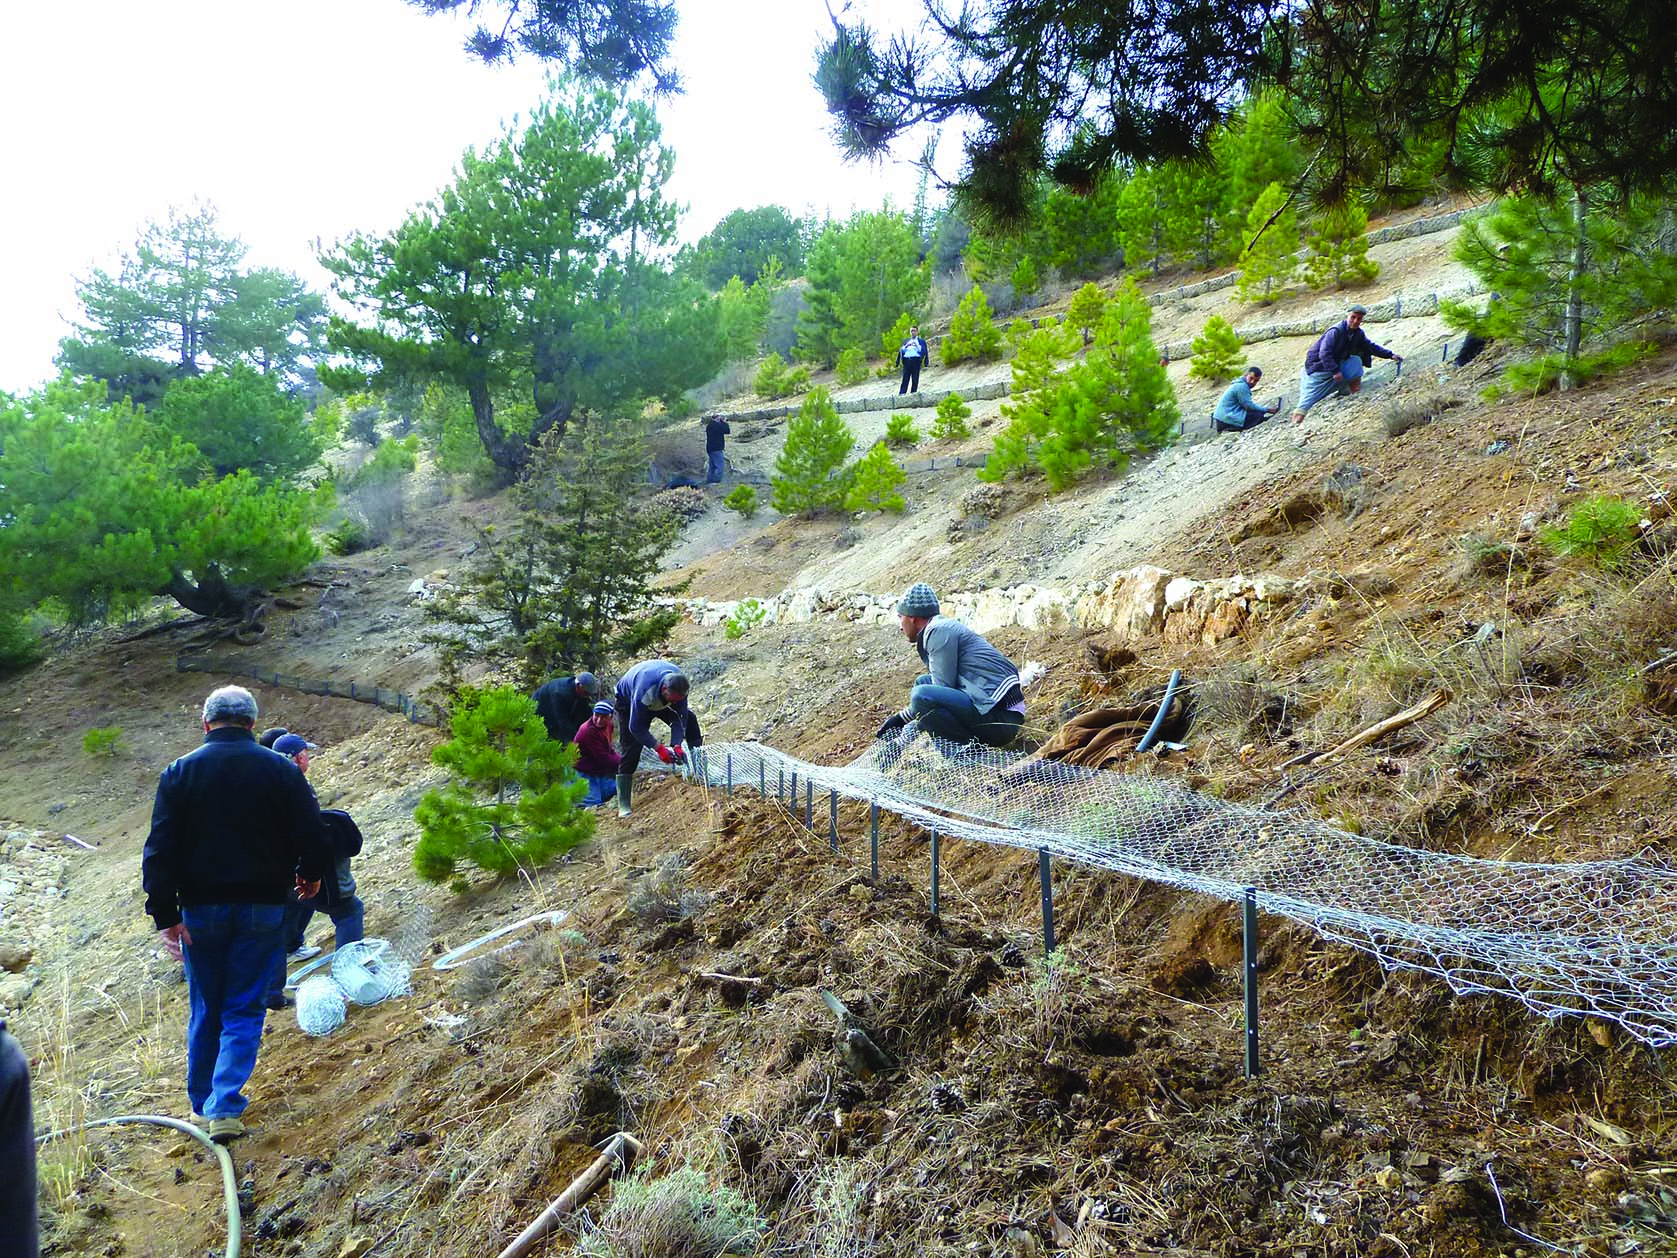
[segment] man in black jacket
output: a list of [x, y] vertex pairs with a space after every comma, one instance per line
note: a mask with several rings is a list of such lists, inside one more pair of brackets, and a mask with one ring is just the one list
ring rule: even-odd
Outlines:
[[244, 687], [227, 686], [210, 693], [203, 706], [204, 743], [166, 768], [160, 777], [142, 863], [146, 906], [169, 951], [183, 956], [190, 994], [186, 1086], [194, 1113], [206, 1118], [210, 1136], [223, 1143], [244, 1133], [241, 1116], [249, 1103], [242, 1090], [253, 1071], [263, 1027], [265, 989], [283, 948], [283, 919], [290, 892], [312, 898], [331, 866], [318, 804], [301, 771], [289, 758], [260, 746], [255, 738], [256, 701]]
[[594, 674], [585, 671], [578, 674], [552, 679], [537, 689], [532, 696], [550, 739], [563, 743], [570, 743], [583, 723], [590, 718], [594, 703], [598, 700], [600, 687]]
[[704, 419], [706, 442], [707, 468], [706, 484], [715, 484], [723, 481], [725, 470], [725, 437], [732, 431], [729, 422], [720, 414], [711, 414]]

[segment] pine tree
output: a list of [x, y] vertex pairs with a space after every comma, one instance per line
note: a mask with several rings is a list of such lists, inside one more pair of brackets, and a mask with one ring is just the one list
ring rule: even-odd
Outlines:
[[842, 351], [837, 358], [834, 369], [836, 383], [843, 388], [864, 382], [868, 375], [865, 354], [861, 346], [853, 346]]
[[853, 511], [875, 510], [901, 513], [907, 505], [898, 489], [906, 480], [906, 476], [891, 454], [884, 441], [879, 441], [851, 468], [848, 476], [849, 487], [845, 500], [846, 509]]
[[1016, 296], [1029, 296], [1041, 290], [1041, 277], [1036, 262], [1027, 254], [1019, 258], [1010, 275], [1010, 284]]
[[1272, 182], [1290, 188], [1303, 166], [1296, 129], [1277, 95], [1265, 92], [1252, 96], [1226, 131], [1228, 139], [1220, 143], [1213, 141], [1214, 152], [1229, 172], [1229, 203], [1239, 223]]
[[1145, 298], [1132, 278], [1121, 285], [1106, 311], [1089, 356], [1067, 369], [1054, 390], [1048, 409], [1048, 432], [1036, 456], [1053, 491], [1064, 489], [1091, 466], [1125, 467], [1133, 451], [1161, 448], [1175, 431], [1179, 414], [1174, 394], [1150, 332], [1151, 313]]
[[1307, 243], [1309, 252], [1305, 261], [1304, 278], [1311, 288], [1319, 289], [1331, 284], [1340, 289], [1370, 282], [1379, 274], [1380, 264], [1368, 256], [1367, 212], [1354, 197], [1340, 207], [1318, 217]]
[[1272, 303], [1292, 280], [1297, 270], [1299, 235], [1296, 216], [1288, 202], [1288, 195], [1279, 183], [1271, 183], [1252, 207], [1247, 220], [1247, 247], [1243, 256], [1241, 277], [1236, 287], [1239, 300], [1261, 304]]
[[576, 745], [550, 739], [530, 697], [505, 686], [480, 689], [467, 688], [458, 695], [451, 721], [452, 739], [433, 750], [432, 760], [452, 773], [448, 784], [425, 794], [413, 812], [421, 833], [413, 857], [415, 871], [428, 882], [442, 882], [455, 877], [463, 860], [499, 876], [536, 868], [588, 839], [594, 831], [595, 816], [579, 805], [589, 787], [575, 771]]
[[564, 667], [603, 670], [610, 661], [638, 656], [667, 637], [680, 615], [655, 604], [651, 585], [678, 533], [667, 512], [643, 498], [647, 455], [635, 426], [596, 419], [558, 439], [550, 436], [539, 449], [530, 476], [515, 492], [516, 516], [506, 528], [481, 527], [478, 552], [457, 591], [426, 603], [427, 614], [444, 626], [430, 638], [455, 659], [465, 652], [503, 659], [523, 658], [529, 679], [545, 677]]
[[1226, 262], [1233, 254], [1237, 243], [1230, 232], [1230, 183], [1227, 171], [1213, 162], [1183, 162], [1169, 163], [1160, 174], [1167, 187], [1167, 208], [1164, 229], [1166, 247], [1175, 258], [1202, 271]]
[[1208, 320], [1201, 334], [1192, 340], [1193, 357], [1189, 369], [1190, 376], [1208, 380], [1224, 380], [1232, 376], [1238, 367], [1243, 353], [1243, 342], [1229, 323], [1220, 316], [1213, 315]]
[[970, 437], [970, 429], [966, 422], [972, 413], [971, 407], [956, 392], [951, 392], [939, 401], [931, 428], [932, 436], [937, 439], [953, 440]]
[[950, 327], [940, 346], [940, 361], [947, 366], [969, 360], [993, 361], [1001, 356], [1001, 334], [994, 324], [988, 302], [982, 289], [975, 285], [962, 299], [951, 321]]
[[1082, 286], [1074, 295], [1068, 307], [1065, 318], [1066, 324], [1081, 333], [1083, 346], [1087, 347], [1091, 342], [1094, 330], [1099, 324], [1108, 299], [1096, 283], [1090, 282]]
[[930, 276], [921, 262], [921, 246], [906, 216], [888, 209], [855, 214], [844, 226], [829, 225], [809, 253], [807, 269], [806, 309], [798, 320], [798, 356], [830, 366], [844, 347], [873, 343], [902, 311], [918, 309], [928, 296]]
[[907, 413], [894, 413], [889, 417], [884, 440], [891, 445], [913, 446], [919, 442], [920, 434], [911, 415]]
[[1048, 433], [1050, 404], [1059, 382], [1058, 363], [1067, 351], [1064, 329], [1047, 320], [1043, 325], [1020, 336], [1011, 368], [1011, 384], [1008, 398], [1001, 403], [1000, 414], [1009, 423], [996, 440], [994, 448], [977, 474], [980, 480], [999, 483], [1009, 472], [1034, 465], [1039, 446]]
[[1164, 224], [1169, 210], [1164, 177], [1158, 169], [1142, 169], [1125, 183], [1117, 202], [1117, 224], [1126, 269], [1135, 271], [1145, 266], [1156, 277], [1168, 258], [1168, 248]]
[[837, 475], [855, 444], [851, 431], [837, 412], [826, 389], [818, 387], [810, 391], [797, 414], [788, 422], [785, 443], [774, 465], [771, 504], [782, 515], [811, 515], [841, 507], [847, 486], [844, 477]]

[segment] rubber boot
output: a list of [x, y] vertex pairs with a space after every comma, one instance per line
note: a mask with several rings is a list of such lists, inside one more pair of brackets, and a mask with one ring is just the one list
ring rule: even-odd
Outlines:
[[633, 778], [633, 774], [618, 774], [616, 778], [618, 809], [618, 817], [629, 817], [631, 813]]

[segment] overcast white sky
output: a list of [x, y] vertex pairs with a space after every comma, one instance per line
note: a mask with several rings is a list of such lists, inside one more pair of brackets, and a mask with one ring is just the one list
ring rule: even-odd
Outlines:
[[[247, 243], [249, 264], [282, 266], [325, 288], [311, 245], [358, 230], [385, 231], [446, 183], [463, 148], [488, 143], [541, 93], [543, 69], [533, 64], [487, 69], [460, 48], [468, 23], [424, 16], [399, 0], [92, 0], [67, 6], [11, 0], [0, 15], [0, 234], [8, 256], [0, 319], [0, 390], [22, 391], [53, 375], [52, 357], [75, 312], [74, 278], [130, 249], [143, 223], [201, 198], [216, 205], [223, 229]], [[810, 79], [817, 39], [827, 25], [825, 0], [679, 0], [682, 16], [676, 57], [687, 91], [659, 106], [667, 142], [678, 154], [672, 194], [688, 206], [681, 235], [695, 239], [732, 209], [779, 203], [794, 213], [912, 203], [916, 176], [905, 160], [878, 166], [842, 164], [828, 137], [826, 116]], [[900, 18], [919, 6], [897, 5]]]

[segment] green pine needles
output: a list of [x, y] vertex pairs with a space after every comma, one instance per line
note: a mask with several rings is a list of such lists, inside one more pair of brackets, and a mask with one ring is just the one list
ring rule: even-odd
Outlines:
[[1563, 524], [1541, 530], [1538, 540], [1560, 554], [1581, 556], [1601, 570], [1610, 571], [1623, 566], [1637, 540], [1641, 517], [1640, 509], [1633, 503], [1608, 496], [1596, 496], [1581, 501], [1570, 511]]
[[905, 474], [895, 460], [884, 441], [879, 441], [851, 468], [845, 506], [850, 511], [878, 510], [899, 513], [905, 510], [906, 502], [898, 490], [906, 481]]
[[934, 438], [947, 440], [967, 438], [972, 433], [966, 421], [972, 416], [972, 409], [958, 393], [951, 392], [939, 401], [931, 427], [931, 433]]
[[920, 441], [920, 434], [912, 416], [904, 412], [891, 414], [888, 420], [884, 438], [887, 444], [895, 446], [914, 446]]
[[810, 374], [807, 366], [789, 367], [777, 352], [771, 352], [760, 365], [753, 379], [753, 390], [758, 396], [770, 399], [777, 399], [801, 393], [808, 389]]
[[812, 515], [842, 507], [847, 489], [846, 478], [838, 475], [855, 444], [854, 436], [838, 413], [826, 388], [817, 387], [809, 392], [797, 415], [789, 420], [784, 448], [776, 460], [772, 484], [771, 506], [783, 515]]
[[1342, 206], [1319, 216], [1307, 241], [1308, 252], [1304, 264], [1304, 279], [1311, 288], [1320, 289], [1330, 285], [1339, 289], [1371, 282], [1380, 272], [1380, 264], [1368, 256], [1367, 213], [1360, 203], [1353, 199]]
[[952, 318], [949, 331], [940, 345], [940, 361], [947, 366], [970, 360], [993, 361], [1001, 357], [1001, 332], [994, 324], [990, 307], [982, 289], [975, 285], [962, 299]]
[[578, 806], [588, 785], [575, 771], [575, 745], [550, 740], [532, 699], [509, 686], [482, 688], [466, 687], [459, 693], [451, 723], [452, 739], [433, 750], [432, 760], [451, 772], [446, 786], [426, 793], [413, 812], [422, 833], [413, 855], [414, 868], [421, 878], [437, 884], [455, 878], [462, 861], [501, 876], [536, 867], [577, 846], [594, 833], [594, 814]]
[[743, 483], [738, 485], [722, 499], [722, 506], [738, 513], [743, 519], [750, 519], [755, 516], [759, 508], [757, 491], [754, 485]]
[[1220, 316], [1213, 315], [1208, 320], [1201, 334], [1193, 339], [1191, 344], [1193, 356], [1188, 370], [1191, 377], [1215, 381], [1230, 378], [1239, 367], [1244, 348], [1243, 343], [1231, 325]]
[[1255, 201], [1247, 218], [1247, 246], [1236, 291], [1239, 300], [1262, 305], [1275, 301], [1292, 282], [1298, 268], [1299, 232], [1296, 215], [1288, 202], [1288, 192], [1278, 183], [1271, 183]]
[[1014, 470], [1038, 466], [1055, 492], [1067, 488], [1086, 472], [1098, 466], [1122, 469], [1134, 451], [1160, 449], [1175, 431], [1180, 411], [1151, 335], [1149, 306], [1135, 281], [1127, 279], [1106, 308], [1087, 356], [1058, 373], [1053, 365], [1064, 331], [1046, 328], [1023, 340], [1014, 365], [1014, 388], [1002, 414], [1010, 421], [978, 476], [985, 481], [998, 481]]

